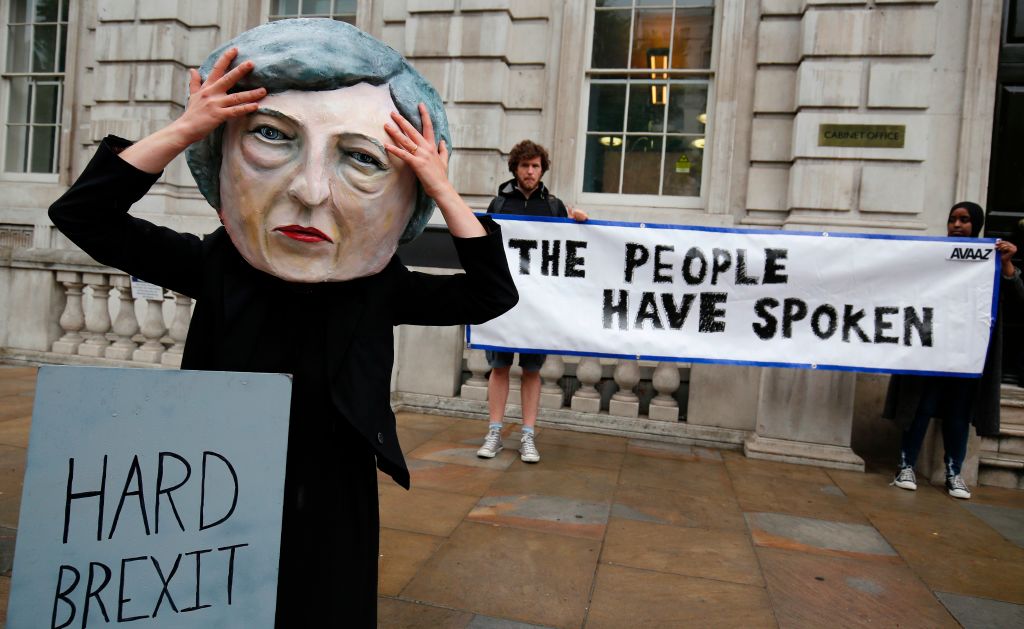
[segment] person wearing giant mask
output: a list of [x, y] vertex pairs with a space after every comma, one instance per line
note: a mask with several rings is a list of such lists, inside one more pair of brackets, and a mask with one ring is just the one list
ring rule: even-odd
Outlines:
[[[447, 179], [448, 129], [441, 101], [436, 92], [398, 53], [352, 26], [331, 20], [301, 19], [270, 23], [245, 32], [210, 56], [199, 71], [191, 70], [189, 103], [180, 119], [136, 143], [108, 136], [77, 182], [49, 209], [52, 220], [70, 239], [100, 262], [197, 299], [181, 366], [188, 369], [293, 373], [277, 615], [277, 626], [375, 625], [379, 526], [376, 466], [408, 489], [409, 475], [397, 438], [389, 397], [394, 324], [440, 325], [483, 322], [510, 309], [518, 299], [503, 253], [499, 228], [487, 218], [478, 220]], [[223, 227], [202, 238], [149, 224], [126, 213], [158, 178], [163, 168], [186, 148], [189, 165], [204, 196], [218, 212]], [[399, 242], [417, 236], [437, 203], [452, 235], [465, 273], [437, 277], [408, 271], [394, 255]]]

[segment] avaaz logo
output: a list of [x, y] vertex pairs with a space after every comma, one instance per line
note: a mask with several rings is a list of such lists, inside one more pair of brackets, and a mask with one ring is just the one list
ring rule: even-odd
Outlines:
[[947, 259], [955, 261], [985, 261], [990, 260], [993, 249], [989, 248], [969, 247], [954, 247]]

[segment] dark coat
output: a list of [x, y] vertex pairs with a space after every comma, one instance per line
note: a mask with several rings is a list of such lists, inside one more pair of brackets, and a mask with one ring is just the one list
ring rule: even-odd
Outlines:
[[550, 193], [543, 182], [538, 182], [538, 188], [527, 198], [516, 185], [516, 180], [513, 178], [499, 186], [498, 194], [490, 203], [487, 210], [488, 214], [503, 214], [568, 218], [567, 209], [562, 201]]
[[[971, 421], [978, 435], [990, 437], [998, 436], [1000, 428], [1002, 345], [1003, 347], [1002, 304], [1005, 298], [1024, 300], [1024, 287], [1019, 269], [1012, 279], [1001, 278], [999, 302], [982, 375], [978, 380], [971, 413]], [[906, 431], [914, 420], [925, 382], [934, 376], [922, 376], [897, 374], [890, 378], [884, 409], [883, 416], [892, 420]], [[940, 408], [937, 412], [939, 418], [944, 418], [945, 409]]]

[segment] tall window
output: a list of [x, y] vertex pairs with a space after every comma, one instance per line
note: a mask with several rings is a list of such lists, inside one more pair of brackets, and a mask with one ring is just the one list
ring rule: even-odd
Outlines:
[[67, 20], [69, 0], [10, 0], [6, 37], [7, 41], [3, 80], [6, 96], [6, 116], [4, 130], [4, 171], [18, 173], [57, 173], [67, 36]]
[[713, 22], [713, 0], [595, 0], [592, 49], [587, 78], [589, 92], [584, 165], [583, 192], [670, 196], [699, 196], [709, 88]]
[[354, 24], [356, 24], [357, 0], [271, 0], [269, 21], [299, 17], [325, 17]]

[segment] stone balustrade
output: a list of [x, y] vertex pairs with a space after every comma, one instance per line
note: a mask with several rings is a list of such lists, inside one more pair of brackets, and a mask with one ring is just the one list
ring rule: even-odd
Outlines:
[[[648, 363], [630, 359], [600, 359], [593, 357], [568, 357], [549, 355], [540, 372], [542, 381], [540, 407], [543, 416], [546, 409], [571, 411], [593, 415], [605, 414], [617, 418], [632, 418], [670, 422], [677, 422], [684, 419], [677, 397], [683, 382], [682, 374], [689, 373], [688, 365], [672, 362]], [[459, 395], [463, 400], [482, 401], [487, 400], [487, 385], [486, 374], [489, 369], [483, 350], [473, 349], [466, 351], [465, 363], [470, 375], [461, 387]], [[511, 370], [508, 404], [520, 406], [520, 370], [517, 364]]]

